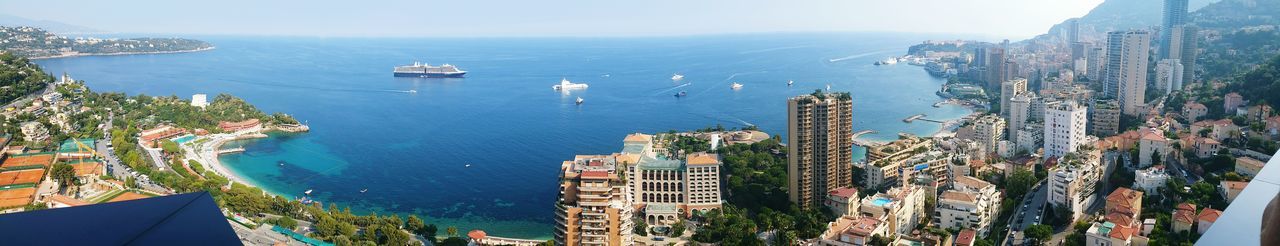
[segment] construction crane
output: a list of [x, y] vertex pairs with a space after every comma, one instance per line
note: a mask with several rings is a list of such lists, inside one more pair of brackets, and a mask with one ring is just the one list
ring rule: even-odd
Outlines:
[[[98, 152], [96, 152], [92, 146], [89, 146], [83, 143], [80, 139], [72, 138], [71, 140], [76, 144], [78, 153], [88, 152], [91, 156], [87, 156], [91, 158], [95, 156], [99, 156]], [[80, 162], [84, 162], [85, 156], [82, 155], [78, 155]]]

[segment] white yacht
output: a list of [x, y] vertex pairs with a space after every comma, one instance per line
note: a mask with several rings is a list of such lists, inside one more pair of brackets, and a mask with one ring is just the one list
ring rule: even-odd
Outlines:
[[577, 97], [575, 101], [576, 102], [574, 103], [579, 105], [583, 103], [584, 101], [584, 99], [580, 97]]
[[560, 90], [562, 91], [567, 90], [571, 90], [584, 89], [588, 88], [588, 84], [582, 83], [573, 83], [567, 80], [562, 78], [562, 80], [559, 84], [551, 86], [555, 90]]
[[731, 85], [731, 89], [738, 90], [736, 89], [740, 89], [744, 86], [742, 84], [735, 82]]
[[670, 78], [674, 81], [679, 81], [683, 79], [684, 77], [683, 75], [676, 73], [678, 74], [675, 74]]

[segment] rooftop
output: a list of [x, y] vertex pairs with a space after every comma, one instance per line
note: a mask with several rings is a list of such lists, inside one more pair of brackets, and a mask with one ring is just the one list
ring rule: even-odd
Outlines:
[[954, 182], [960, 183], [968, 187], [971, 187], [977, 189], [982, 189], [993, 186], [993, 184], [974, 177], [968, 176], [959, 176], [954, 178]]
[[1198, 221], [1206, 221], [1212, 223], [1216, 222], [1217, 219], [1222, 215], [1222, 211], [1210, 208], [1204, 208], [1198, 216]]
[[718, 154], [711, 154], [703, 152], [696, 153], [690, 154], [686, 157], [686, 162], [690, 165], [720, 165], [720, 160]]
[[940, 197], [943, 200], [948, 200], [968, 202], [972, 203], [976, 201], [976, 195], [970, 193], [951, 191], [944, 191]]
[[856, 196], [856, 195], [858, 191], [856, 188], [848, 187], [841, 187], [843, 188], [838, 188], [830, 191], [829, 194], [834, 196], [846, 198], [852, 197]]

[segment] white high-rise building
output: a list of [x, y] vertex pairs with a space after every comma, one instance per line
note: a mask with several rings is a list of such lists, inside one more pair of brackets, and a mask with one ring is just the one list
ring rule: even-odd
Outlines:
[[1170, 93], [1175, 90], [1180, 90], [1182, 86], [1184, 71], [1184, 67], [1179, 59], [1164, 59], [1157, 62], [1155, 82], [1156, 89], [1162, 91], [1166, 94]]
[[191, 106], [197, 107], [204, 108], [208, 106], [207, 98], [207, 94], [193, 94], [191, 102]]
[[1029, 114], [1031, 113], [1031, 105], [1032, 97], [1026, 94], [1020, 94], [1010, 98], [1008, 106], [1009, 108], [1009, 112], [1007, 125], [1008, 127], [1008, 139], [1016, 141], [1019, 139], [1018, 130], [1023, 129], [1031, 118]]
[[1001, 108], [1000, 116], [1005, 117], [1009, 117], [1010, 106], [1010, 99], [1016, 95], [1025, 93], [1027, 90], [1027, 80], [1024, 78], [1018, 78], [1005, 81], [1001, 84], [1001, 92], [1000, 96], [1001, 100], [1000, 108]]
[[1061, 157], [1068, 153], [1076, 151], [1079, 146], [1085, 144], [1087, 117], [1087, 108], [1072, 101], [1060, 101], [1047, 104], [1044, 125], [1044, 158], [1050, 158]]
[[1120, 103], [1122, 114], [1135, 116], [1145, 111], [1145, 94], [1147, 79], [1147, 71], [1151, 37], [1149, 32], [1142, 30], [1132, 30], [1130, 31], [1116, 31], [1108, 33], [1107, 69], [1103, 85], [1104, 97], [1116, 98]]

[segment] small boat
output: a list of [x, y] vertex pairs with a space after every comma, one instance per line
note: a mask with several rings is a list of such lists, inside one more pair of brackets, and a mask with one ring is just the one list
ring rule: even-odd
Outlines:
[[278, 162], [279, 166], [283, 166], [286, 164], [283, 162]]
[[687, 96], [687, 92], [685, 91], [681, 91], [679, 92], [673, 96], [677, 97], [682, 97]]
[[311, 189], [309, 189], [305, 191], [304, 194], [308, 196], [312, 193], [313, 190]]
[[793, 80], [789, 80], [787, 83], [787, 86], [792, 86], [794, 82]]
[[676, 73], [678, 74], [674, 74], [671, 78], [671, 80], [675, 81], [679, 81], [683, 79], [684, 77], [683, 75]]
[[464, 167], [468, 167], [468, 168], [472, 166], [470, 165], [472, 164], [468, 163], [464, 165]]
[[735, 82], [731, 84], [731, 89], [738, 90], [736, 89], [740, 89], [744, 86], [742, 84]]
[[367, 187], [366, 189], [362, 189], [360, 192], [360, 193], [364, 193], [368, 191]]
[[411, 93], [416, 93], [419, 91], [415, 90], [409, 90], [406, 92]]
[[575, 103], [579, 105], [583, 104], [584, 100], [583, 98], [579, 97], [578, 96], [575, 102]]

